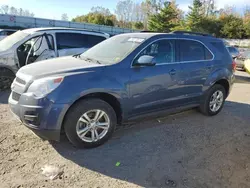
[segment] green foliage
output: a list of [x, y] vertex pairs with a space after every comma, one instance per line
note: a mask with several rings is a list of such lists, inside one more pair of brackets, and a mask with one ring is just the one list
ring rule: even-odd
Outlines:
[[173, 30], [177, 25], [176, 20], [178, 18], [178, 14], [176, 10], [171, 5], [172, 2], [164, 2], [163, 6], [164, 7], [160, 8], [159, 13], [153, 14], [153, 15], [149, 17], [148, 25], [148, 29], [153, 31], [164, 32], [169, 32]]
[[133, 29], [141, 30], [144, 29], [144, 24], [141, 22], [134, 22], [133, 25]]
[[240, 39], [245, 37], [246, 35], [246, 34], [242, 18], [232, 15], [227, 15], [225, 16], [220, 18], [222, 25], [223, 25], [221, 31], [222, 37], [224, 37], [232, 39]]
[[72, 19], [72, 21], [77, 22], [83, 22], [96, 24], [101, 25], [114, 26], [114, 21], [115, 17], [112, 15], [104, 15], [100, 13], [88, 13], [90, 14], [80, 16], [76, 16], [78, 17]]
[[215, 17], [203, 17], [200, 24], [199, 23], [199, 28], [201, 32], [208, 33], [216, 37], [220, 37], [221, 36], [221, 32], [220, 32], [223, 26], [221, 21]]
[[131, 0], [120, 0], [118, 3], [115, 11], [116, 15], [112, 14], [109, 9], [98, 6], [91, 9], [90, 13], [75, 18], [71, 21], [92, 23], [96, 24], [129, 28], [140, 30], [146, 29], [161, 32], [169, 32], [175, 30], [185, 30], [208, 33], [221, 38], [233, 38], [237, 39], [246, 38], [250, 38], [250, 9], [246, 10], [243, 16], [238, 16], [233, 6], [228, 6], [223, 9], [219, 10], [216, 9], [215, 4], [213, 0], [194, 0], [186, 16], [184, 16], [184, 12], [178, 8], [175, 0], [163, 1], [165, 0], [144, 0], [140, 3], [135, 3]]
[[200, 0], [194, 0], [192, 6], [189, 6], [190, 11], [189, 12], [187, 16], [187, 26], [188, 30], [198, 32], [202, 32], [202, 30], [203, 30], [201, 25], [203, 16], [202, 9], [202, 4]]
[[250, 20], [248, 21], [246, 21], [244, 26], [246, 33], [246, 35], [249, 39], [250, 37]]

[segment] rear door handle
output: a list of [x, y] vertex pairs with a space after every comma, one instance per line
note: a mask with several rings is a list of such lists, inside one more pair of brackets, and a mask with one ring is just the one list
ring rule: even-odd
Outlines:
[[175, 75], [176, 74], [176, 70], [175, 69], [171, 69], [173, 70], [170, 70], [169, 74], [171, 75]]

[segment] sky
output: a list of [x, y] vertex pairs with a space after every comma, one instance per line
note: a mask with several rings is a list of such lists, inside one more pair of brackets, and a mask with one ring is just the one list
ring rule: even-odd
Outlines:
[[[34, 13], [36, 18], [37, 17], [52, 19], [61, 19], [61, 15], [64, 13], [68, 14], [69, 20], [79, 15], [88, 13], [93, 6], [100, 6], [111, 9], [109, 10], [114, 13], [116, 5], [119, 0], [0, 0], [0, 5], [6, 5], [13, 6], [17, 8], [21, 8], [26, 9]], [[250, 6], [250, 0], [215, 0], [217, 8], [222, 8], [226, 5], [234, 5], [237, 11], [241, 12], [246, 5]], [[192, 0], [176, 0], [177, 3], [182, 10], [187, 11], [189, 6], [192, 2]], [[143, 0], [134, 0], [134, 2], [140, 2]]]

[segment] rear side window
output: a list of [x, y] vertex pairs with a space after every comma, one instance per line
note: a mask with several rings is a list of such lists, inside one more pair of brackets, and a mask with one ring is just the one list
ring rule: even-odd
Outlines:
[[180, 61], [197, 61], [210, 60], [214, 57], [213, 56], [209, 50], [201, 43], [196, 41], [188, 40], [179, 40], [180, 57]]
[[106, 39], [106, 38], [99, 36], [91, 35], [87, 34], [75, 33], [56, 33], [57, 43], [57, 47], [59, 50], [62, 49], [79, 48], [90, 48], [102, 41]]

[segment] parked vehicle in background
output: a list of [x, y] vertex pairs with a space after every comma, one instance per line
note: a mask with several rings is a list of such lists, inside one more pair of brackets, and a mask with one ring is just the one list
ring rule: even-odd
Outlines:
[[16, 32], [18, 30], [8, 29], [0, 29], [0, 41], [6, 37]]
[[245, 63], [248, 61], [250, 61], [250, 50], [247, 50], [245, 51], [238, 56], [235, 60], [236, 64], [236, 67], [241, 69], [245, 70]]
[[240, 51], [235, 47], [229, 46], [227, 48], [232, 57], [235, 58], [239, 56], [240, 55]]
[[109, 38], [109, 35], [105, 33], [83, 30], [68, 28], [35, 28], [33, 29], [29, 29], [18, 31], [10, 36], [7, 37], [0, 41], [0, 90], [10, 86], [10, 85], [13, 80], [18, 69], [28, 64], [39, 61], [63, 56], [68, 56], [81, 53], [92, 47], [105, 39]]
[[168, 112], [173, 112], [194, 107], [198, 107], [203, 114], [210, 116], [218, 114], [221, 110], [225, 100], [229, 94], [234, 80], [235, 64], [232, 59], [222, 40], [206, 35], [189, 32], [176, 32], [171, 34], [151, 33], [133, 33], [114, 36], [93, 47], [80, 55], [49, 60], [25, 66], [19, 70], [13, 83], [9, 103], [11, 109], [20, 119], [28, 127], [43, 138], [50, 140], [59, 140], [61, 131], [64, 130], [69, 140], [77, 147], [95, 147], [101, 145], [111, 137], [117, 124], [151, 115], [162, 115]]

